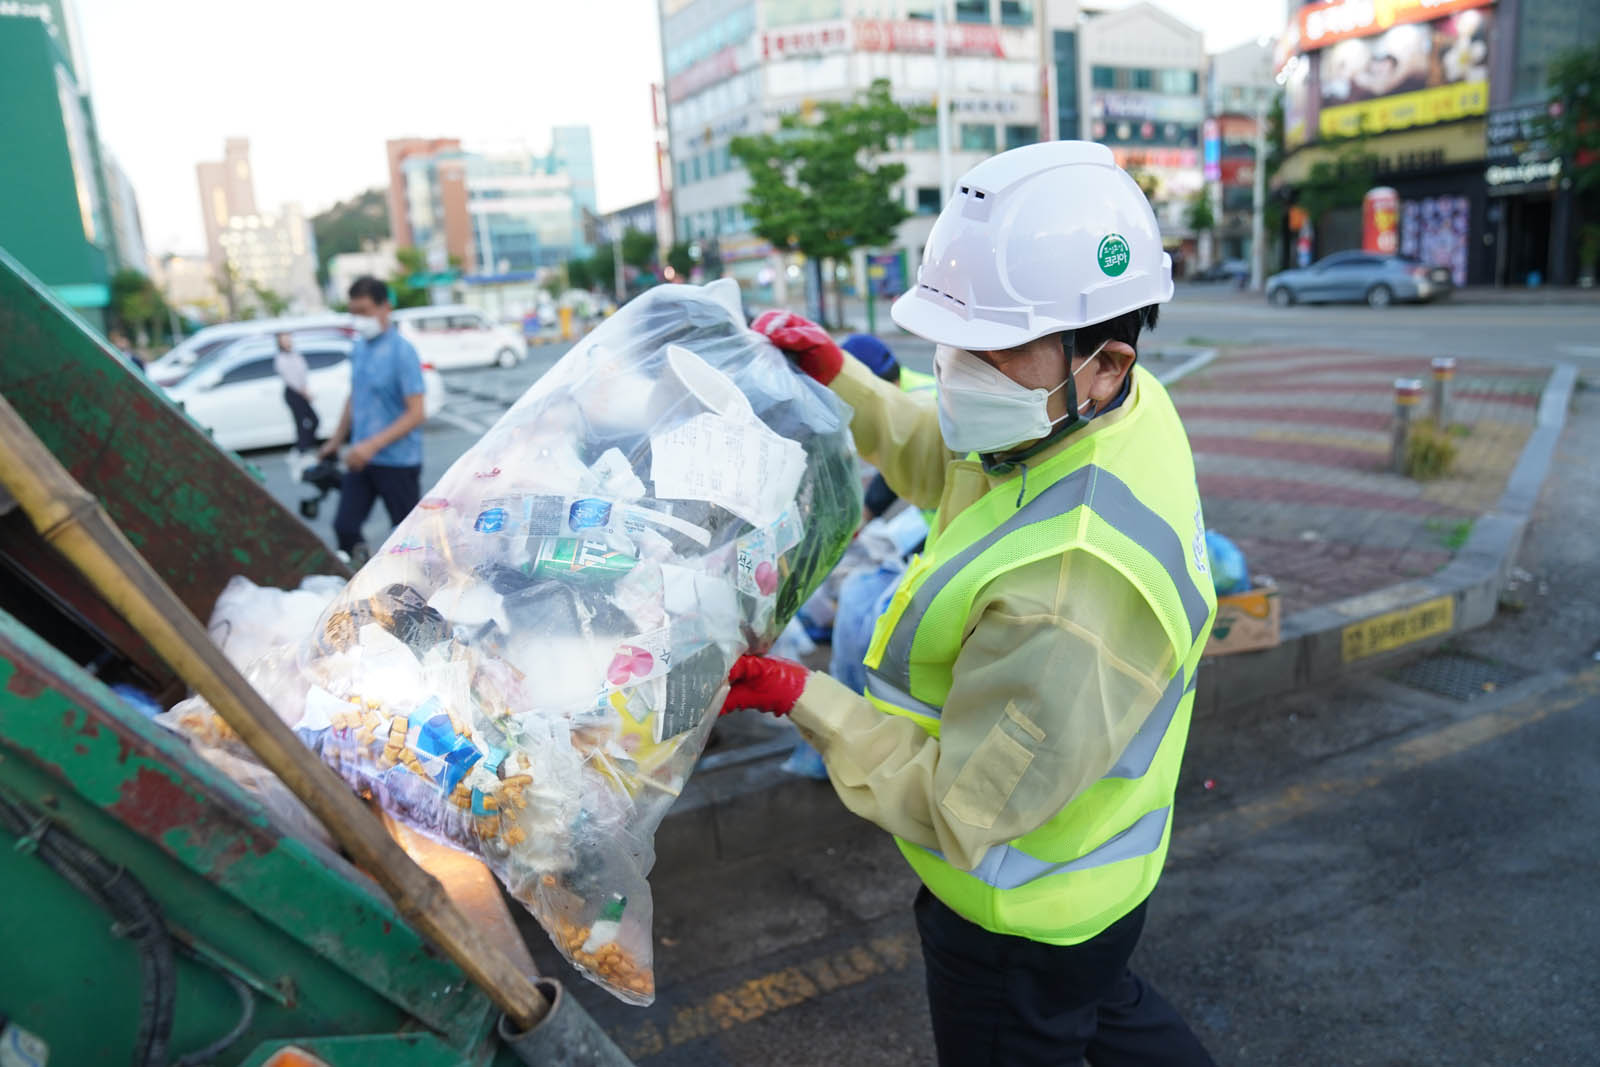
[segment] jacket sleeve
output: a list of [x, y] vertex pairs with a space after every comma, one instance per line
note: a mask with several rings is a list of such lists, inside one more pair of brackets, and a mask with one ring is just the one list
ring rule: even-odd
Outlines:
[[945, 446], [939, 428], [937, 410], [930, 394], [909, 394], [881, 379], [846, 352], [842, 370], [830, 386], [855, 411], [850, 426], [859, 453], [883, 474], [886, 482], [896, 494], [919, 508], [937, 508], [943, 491], [945, 470], [953, 455]]
[[962, 870], [976, 867], [988, 849], [1037, 829], [1107, 771], [1154, 707], [1174, 665], [1173, 651], [1157, 618], [1132, 585], [1114, 569], [1086, 552], [1072, 552], [1009, 572], [984, 593], [972, 615], [977, 619], [954, 664], [954, 681], [942, 712], [940, 736], [936, 739], [908, 718], [888, 715], [832, 678], [814, 673], [791, 716], [822, 754], [837, 792], [849, 809], [901, 838], [939, 851]]

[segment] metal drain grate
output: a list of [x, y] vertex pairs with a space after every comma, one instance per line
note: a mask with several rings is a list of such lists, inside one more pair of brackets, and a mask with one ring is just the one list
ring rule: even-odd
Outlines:
[[1439, 652], [1414, 662], [1392, 673], [1389, 678], [1403, 685], [1432, 692], [1456, 700], [1469, 701], [1528, 678], [1531, 673], [1515, 666], [1451, 652]]

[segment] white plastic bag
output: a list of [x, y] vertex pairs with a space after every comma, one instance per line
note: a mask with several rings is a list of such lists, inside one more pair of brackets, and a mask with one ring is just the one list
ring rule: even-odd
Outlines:
[[733, 282], [703, 287], [663, 286], [638, 297], [567, 354], [454, 465], [324, 613], [295, 656], [270, 661], [251, 678], [304, 740], [355, 787], [414, 829], [481, 855], [578, 968], [625, 1001], [649, 1004], [654, 994], [649, 886], [653, 832], [684, 784], [724, 699], [727, 672], [739, 653], [765, 650], [841, 556], [861, 515], [860, 485], [845, 406], [791, 366], [763, 337], [746, 329]]

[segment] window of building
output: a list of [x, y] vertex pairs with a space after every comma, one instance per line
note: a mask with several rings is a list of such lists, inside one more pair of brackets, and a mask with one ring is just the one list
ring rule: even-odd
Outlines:
[[1164, 69], [1156, 72], [1156, 84], [1159, 92], [1175, 95], [1195, 95], [1198, 90], [1198, 75], [1196, 71], [1179, 69]]
[[989, 0], [956, 0], [955, 7], [956, 21], [964, 23], [987, 23], [991, 21]]
[[1096, 65], [1091, 68], [1091, 80], [1093, 88], [1100, 89], [1116, 89], [1117, 73], [1116, 68]]
[[935, 17], [934, 7], [932, 3], [914, 1], [907, 5], [907, 18], [911, 20], [926, 21], [932, 21]]
[[1008, 150], [1039, 142], [1039, 127], [1035, 124], [1007, 124], [1005, 128], [1005, 148]]
[[941, 208], [941, 190], [936, 187], [919, 187], [915, 190], [916, 200], [916, 213], [920, 215], [937, 215]]
[[936, 124], [928, 124], [917, 129], [911, 136], [911, 148], [915, 150], [936, 150], [938, 146], [938, 130]]
[[997, 146], [996, 127], [989, 124], [961, 124], [959, 135], [960, 148], [965, 151], [995, 152]]
[[690, 159], [690, 181], [695, 182], [701, 181], [702, 176], [702, 161], [700, 156], [696, 155]]
[[1003, 25], [1032, 25], [1034, 21], [1034, 6], [1031, 0], [1000, 0], [1000, 20]]
[[1057, 111], [1055, 129], [1055, 137], [1062, 139], [1074, 139], [1080, 136], [1080, 122], [1078, 104], [1079, 95], [1077, 65], [1077, 45], [1075, 32], [1058, 30], [1054, 32], [1054, 53], [1056, 73], [1056, 89]]
[[689, 170], [687, 161], [681, 160], [677, 164], [676, 169], [677, 183], [680, 188], [689, 184], [688, 174]]
[[1154, 88], [1155, 78], [1155, 72], [1146, 68], [1135, 68], [1129, 72], [1131, 84], [1127, 87], [1137, 90], [1150, 90]]
[[712, 178], [720, 174], [721, 168], [722, 156], [720, 150], [713, 150], [705, 154], [706, 172], [707, 178]]

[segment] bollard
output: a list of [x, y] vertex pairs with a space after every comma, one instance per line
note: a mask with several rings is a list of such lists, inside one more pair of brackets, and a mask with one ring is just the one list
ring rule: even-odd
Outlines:
[[1432, 382], [1431, 401], [1432, 417], [1436, 426], [1441, 430], [1447, 429], [1449, 425], [1449, 407], [1451, 383], [1455, 374], [1456, 360], [1451, 357], [1438, 357], [1431, 360]]
[[1420, 400], [1423, 389], [1422, 380], [1400, 378], [1395, 380], [1395, 413], [1391, 462], [1391, 469], [1398, 474], [1405, 474], [1409, 435], [1414, 411]]

